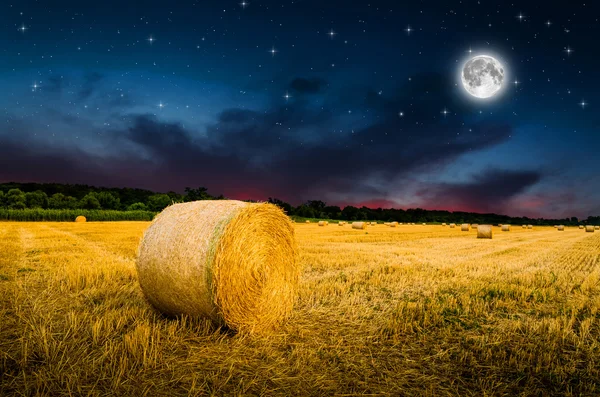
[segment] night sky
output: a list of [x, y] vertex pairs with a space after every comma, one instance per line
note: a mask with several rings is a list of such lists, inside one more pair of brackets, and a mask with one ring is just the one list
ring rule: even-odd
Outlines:
[[[600, 78], [600, 6], [592, 1], [547, 2], [431, 1], [224, 1], [6, 1], [0, 2], [0, 181], [80, 183], [114, 187], [137, 187], [163, 191], [204, 186], [212, 193], [238, 199], [265, 199], [272, 196], [295, 204], [318, 198], [332, 205], [460, 210], [549, 217], [600, 215]], [[459, 76], [464, 62], [481, 53], [497, 58], [506, 68], [502, 91], [490, 100], [479, 100], [466, 93]]]

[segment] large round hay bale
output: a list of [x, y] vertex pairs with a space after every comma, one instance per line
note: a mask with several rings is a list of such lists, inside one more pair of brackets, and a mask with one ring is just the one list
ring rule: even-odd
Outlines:
[[584, 229], [584, 226], [583, 225], [579, 225], [579, 229]]
[[510, 225], [502, 225], [501, 231], [502, 230], [504, 232], [510, 231]]
[[319, 221], [318, 224], [318, 226], [327, 226], [328, 224], [328, 222], [326, 221]]
[[461, 231], [469, 231], [470, 229], [470, 225], [468, 224], [462, 224], [461, 227]]
[[226, 325], [232, 329], [253, 332], [265, 331], [274, 327], [291, 313], [299, 281], [299, 266], [293, 226], [290, 220], [281, 209], [274, 205], [266, 203], [248, 203], [232, 200], [205, 200], [172, 205], [159, 214], [145, 232], [139, 247], [136, 265], [141, 288], [149, 302], [160, 311], [169, 315], [186, 315], [207, 317], [219, 325]]
[[367, 223], [365, 222], [353, 222], [352, 224], [352, 228], [355, 229], [366, 229], [367, 227]]
[[529, 224], [528, 226], [527, 224], [527, 229], [533, 229], [533, 225]]
[[442, 223], [442, 226], [446, 226], [446, 223]]
[[522, 225], [522, 228], [525, 229], [527, 228], [527, 225]]
[[590, 232], [593, 233], [594, 231], [594, 226], [590, 225], [587, 225], [586, 228], [586, 232]]
[[477, 232], [477, 238], [480, 239], [492, 239], [492, 226], [490, 225], [478, 225]]
[[558, 225], [557, 228], [558, 231], [564, 231], [564, 225]]
[[595, 226], [595, 230], [600, 230], [600, 226]]
[[310, 220], [306, 220], [305, 223], [310, 223]]
[[75, 222], [87, 222], [87, 220], [85, 216], [81, 216], [81, 215], [76, 217]]
[[448, 226], [451, 228], [455, 228], [456, 225], [453, 223], [452, 223]]

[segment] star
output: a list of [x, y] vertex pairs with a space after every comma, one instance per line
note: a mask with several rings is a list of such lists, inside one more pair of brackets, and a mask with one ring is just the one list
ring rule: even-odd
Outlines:
[[161, 102], [163, 101], [159, 102], [158, 107], [161, 109], [165, 107], [165, 106], [166, 105]]
[[402, 111], [401, 110], [398, 114], [399, 117], [404, 117], [404, 112]]
[[569, 57], [571, 53], [575, 51], [572, 49], [568, 46], [567, 46], [564, 51], [566, 52]]
[[545, 22], [547, 23], [545, 23], [547, 27], [550, 27], [552, 23], [549, 19], [548, 21]]
[[583, 98], [579, 104], [582, 108], [583, 109], [585, 109], [585, 106], [589, 105], [588, 104], [588, 102], [587, 104]]
[[470, 54], [472, 54], [473, 51], [470, 46], [469, 49], [466, 51]]
[[450, 112], [445, 108], [440, 112], [445, 115], [443, 116], [446, 117], [448, 113], [449, 114]]
[[328, 32], [328, 36], [329, 35], [332, 40], [336, 34], [337, 33], [332, 30], [334, 29], [332, 29]]
[[521, 23], [526, 17], [521, 13], [520, 12], [518, 16], [517, 14], [517, 17]]
[[23, 23], [22, 26], [17, 29], [23, 33], [26, 33], [24, 32], [28, 29]]
[[154, 39], [152, 35], [146, 40], [151, 44], [153, 44], [153, 42], [157, 39]]
[[278, 52], [273, 46], [271, 50], [268, 51], [272, 54], [273, 58], [277, 52]]
[[521, 83], [519, 81], [515, 79], [516, 80], [512, 83], [515, 85], [516, 88], [518, 85], [519, 84]]
[[283, 94], [283, 98], [285, 98], [287, 102], [292, 96], [287, 92], [286, 92], [284, 96]]
[[406, 31], [407, 35], [411, 35], [410, 34], [413, 30], [410, 26], [409, 24], [404, 30]]
[[244, 0], [240, 3], [239, 3], [242, 8], [244, 9], [250, 4]]
[[33, 92], [37, 91], [37, 90], [40, 86], [36, 83], [38, 82], [34, 82], [31, 87]]

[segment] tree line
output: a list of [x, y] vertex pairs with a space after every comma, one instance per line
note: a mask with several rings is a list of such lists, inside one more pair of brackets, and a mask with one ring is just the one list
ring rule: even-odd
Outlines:
[[[224, 195], [212, 196], [205, 187], [194, 188], [186, 187], [183, 194], [174, 192], [160, 193], [142, 189], [122, 188], [101, 188], [85, 185], [18, 183], [0, 183], [0, 209], [11, 210], [31, 209], [109, 211], [137, 211], [160, 212], [169, 205], [175, 203], [202, 200], [212, 200], [225, 199]], [[584, 220], [580, 220], [576, 217], [556, 219], [513, 217], [491, 213], [485, 214], [439, 210], [411, 209], [389, 209], [347, 206], [343, 208], [329, 205], [322, 200], [311, 200], [296, 206], [276, 198], [268, 198], [269, 202], [277, 205], [293, 218], [331, 219], [335, 220], [358, 221], [362, 220], [390, 222], [394, 221], [406, 223], [467, 223], [494, 224], [573, 225], [582, 224], [600, 225], [600, 216], [591, 216]]]

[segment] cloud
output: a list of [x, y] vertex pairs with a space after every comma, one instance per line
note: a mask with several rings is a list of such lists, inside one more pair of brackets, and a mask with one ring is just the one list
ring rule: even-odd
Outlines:
[[[442, 183], [431, 185], [417, 192], [418, 196], [432, 208], [451, 208], [455, 210], [481, 212], [501, 212], [507, 208], [511, 200], [542, 180], [544, 175], [539, 171], [527, 170], [519, 171], [500, 169], [490, 169], [472, 177], [471, 181], [463, 183]], [[537, 210], [541, 204], [539, 200], [524, 201], [527, 206], [521, 210], [529, 212], [534, 206]]]

